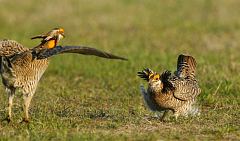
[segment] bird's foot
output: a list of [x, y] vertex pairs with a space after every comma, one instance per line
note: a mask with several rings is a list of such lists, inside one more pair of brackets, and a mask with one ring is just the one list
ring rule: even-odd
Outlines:
[[21, 122], [19, 123], [30, 123], [30, 120], [27, 118], [23, 118]]
[[12, 120], [8, 115], [6, 118], [2, 119], [2, 123], [3, 121], [7, 121], [8, 123], [12, 122]]
[[166, 119], [163, 117], [161, 117], [160, 120], [162, 122], [166, 122]]
[[164, 111], [163, 115], [160, 117], [159, 118], [161, 122], [165, 122], [166, 120], [166, 118], [169, 112], [167, 109], [166, 111]]

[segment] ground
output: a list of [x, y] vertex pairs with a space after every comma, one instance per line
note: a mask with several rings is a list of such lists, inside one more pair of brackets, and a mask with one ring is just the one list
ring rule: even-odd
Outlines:
[[[240, 91], [240, 81], [239, 77], [240, 65], [240, 58], [239, 54], [240, 46], [240, 11], [239, 7], [240, 1], [236, 0], [221, 0], [217, 1], [209, 0], [182, 1], [176, 0], [121, 0], [117, 1], [107, 0], [88, 1], [84, 0], [58, 0], [46, 1], [42, 0], [36, 1], [27, 0], [23, 1], [11, 0], [13, 1], [0, 0], [0, 38], [14, 39], [28, 47], [33, 47], [39, 44], [39, 40], [31, 41], [30, 37], [50, 30], [55, 27], [64, 27], [66, 36], [61, 45], [86, 45], [110, 52], [128, 58], [129, 61], [108, 60], [95, 57], [72, 54], [59, 55], [51, 58], [51, 64], [41, 80], [32, 102], [30, 111], [31, 119], [31, 124], [20, 124], [23, 113], [22, 108], [22, 96], [18, 93], [14, 99], [13, 118], [13, 123], [0, 122], [0, 140], [240, 140], [240, 134]], [[139, 88], [140, 84], [148, 85], [144, 81], [137, 77], [136, 73], [146, 67], [161, 72], [167, 69], [172, 71], [176, 69], [177, 56], [182, 53], [189, 54], [195, 57], [197, 61], [197, 75], [202, 91], [197, 100], [201, 110], [201, 116], [185, 118], [173, 119], [170, 114], [166, 121], [162, 122], [154, 117], [154, 113], [150, 112], [143, 103]], [[0, 119], [4, 118], [6, 114], [7, 98], [3, 87], [1, 87], [0, 112]]]

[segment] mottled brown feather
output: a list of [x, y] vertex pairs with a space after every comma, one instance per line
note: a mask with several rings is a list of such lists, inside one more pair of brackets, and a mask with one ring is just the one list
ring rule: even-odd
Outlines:
[[[198, 83], [195, 77], [196, 62], [194, 58], [190, 56], [180, 55], [178, 58], [177, 73], [172, 74], [168, 71], [163, 72], [160, 77], [160, 80], [154, 79], [149, 78], [146, 71], [151, 69], [146, 69], [140, 72], [138, 72], [138, 76], [148, 81], [148, 87], [147, 92], [142, 85], [141, 89], [146, 105], [153, 111], [163, 111], [165, 112], [169, 110], [173, 111], [176, 118], [180, 115], [185, 116], [190, 115], [194, 115], [198, 114], [198, 109], [195, 105], [196, 98], [200, 93], [201, 91], [198, 85]], [[151, 74], [157, 75], [156, 72], [151, 71]]]
[[9, 57], [14, 55], [19, 54], [25, 51], [28, 51], [29, 49], [24, 47], [24, 46], [13, 40], [9, 40], [5, 39], [4, 40], [0, 40], [0, 56]]
[[181, 54], [182, 55], [179, 55], [177, 63], [177, 76], [182, 77], [189, 77], [193, 78], [195, 77], [196, 63], [195, 59], [191, 56], [189, 56]]
[[11, 108], [13, 103], [13, 99], [16, 89], [18, 89], [22, 92], [24, 101], [24, 113], [25, 113], [23, 121], [28, 123], [29, 119], [28, 112], [29, 107], [32, 97], [36, 91], [37, 85], [41, 77], [47, 68], [49, 63], [49, 59], [48, 58], [54, 55], [65, 53], [75, 53], [87, 55], [93, 55], [109, 59], [117, 59], [126, 60], [126, 59], [115, 55], [92, 48], [88, 47], [74, 46], [57, 46], [57, 44], [64, 36], [64, 28], [55, 28], [46, 34], [36, 36], [31, 39], [42, 38], [41, 43], [37, 46], [33, 48], [29, 49], [25, 47], [19, 43], [13, 40], [0, 40], [0, 73], [2, 77], [2, 81], [5, 87], [8, 94], [8, 115], [7, 120], [10, 121], [11, 119]]

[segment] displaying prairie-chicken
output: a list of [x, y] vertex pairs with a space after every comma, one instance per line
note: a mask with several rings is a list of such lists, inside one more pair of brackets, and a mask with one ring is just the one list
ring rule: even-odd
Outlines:
[[164, 112], [161, 118], [163, 120], [166, 114], [169, 110], [173, 111], [176, 119], [179, 115], [184, 116], [200, 114], [199, 113], [198, 109], [195, 104], [196, 98], [200, 93], [201, 91], [195, 78], [196, 64], [195, 59], [191, 56], [179, 55], [177, 63], [177, 70], [174, 75], [169, 71], [164, 71], [161, 75], [147, 68], [140, 72], [138, 72], [138, 76], [149, 82], [148, 83], [148, 88], [146, 91], [142, 85], [141, 87], [141, 91], [146, 104], [150, 110], [158, 112]]
[[120, 57], [98, 50], [94, 48], [78, 46], [57, 46], [59, 40], [64, 37], [64, 30], [61, 28], [56, 28], [46, 34], [37, 36], [31, 39], [41, 38], [42, 39], [41, 43], [37, 46], [30, 49], [25, 47], [19, 43], [13, 40], [0, 40], [0, 72], [2, 77], [2, 81], [8, 94], [8, 115], [6, 120], [11, 121], [11, 112], [13, 101], [14, 95], [17, 88], [22, 92], [24, 101], [24, 115], [23, 122], [29, 122], [29, 116], [28, 111], [31, 100], [35, 92], [38, 83], [41, 77], [47, 68], [49, 63], [49, 57], [57, 54], [66, 53], [75, 53], [87, 55], [93, 55], [109, 59], [116, 59], [127, 60], [124, 58]]

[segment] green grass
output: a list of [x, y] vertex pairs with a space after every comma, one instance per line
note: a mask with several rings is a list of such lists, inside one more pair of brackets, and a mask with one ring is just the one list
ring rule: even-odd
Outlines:
[[[39, 41], [30, 41], [30, 37], [60, 26], [65, 28], [66, 38], [60, 43], [66, 45], [88, 45], [129, 58], [129, 62], [109, 60], [93, 57], [70, 54], [53, 57], [50, 65], [40, 82], [31, 104], [30, 114], [32, 122], [28, 125], [19, 123], [23, 114], [22, 107], [22, 98], [19, 93], [14, 100], [14, 114], [13, 123], [9, 124], [1, 121], [0, 128], [0, 140], [240, 140], [240, 134], [240, 91], [240, 81], [239, 77], [240, 65], [240, 42], [239, 38], [240, 32], [240, 12], [238, 0], [221, 0], [217, 1], [209, 0], [182, 1], [178, 0], [121, 0], [117, 1], [109, 0], [98, 0], [94, 1], [80, 0], [58, 0], [46, 1], [42, 0], [34, 1], [29, 0], [21, 1], [14, 0], [10, 1], [0, 0], [0, 38], [7, 38], [16, 40], [28, 47], [36, 46]], [[197, 73], [202, 92], [198, 99], [202, 112], [200, 118], [181, 118], [176, 121], [170, 118], [165, 122], [161, 122], [151, 116], [155, 115], [145, 108], [138, 86], [144, 82], [136, 76], [136, 72], [145, 67], [149, 67], [159, 72], [167, 69], [175, 71], [177, 56], [182, 53], [192, 54], [198, 62]], [[4, 118], [6, 114], [7, 97], [2, 86], [0, 90], [2, 94], [0, 101], [0, 118]]]

